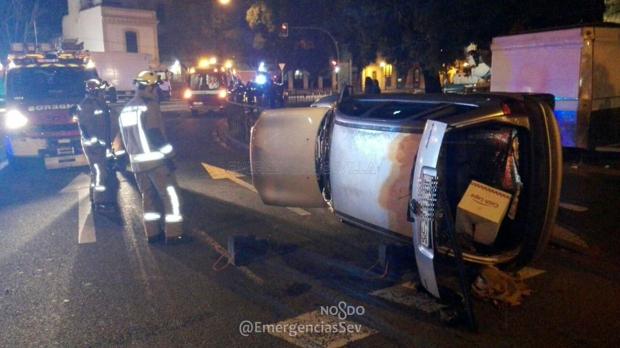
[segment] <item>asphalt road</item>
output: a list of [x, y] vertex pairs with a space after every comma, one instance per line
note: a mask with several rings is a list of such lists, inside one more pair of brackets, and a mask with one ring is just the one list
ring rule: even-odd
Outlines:
[[[607, 238], [618, 240], [617, 218], [608, 215], [617, 212], [617, 181], [605, 179], [610, 186], [594, 191], [601, 181], [576, 169], [567, 175], [564, 197], [574, 205], [587, 204], [588, 211], [563, 210], [559, 220], [569, 227], [578, 229], [588, 248], [576, 251], [552, 245], [530, 271], [544, 271], [526, 281], [534, 293], [516, 308], [497, 307], [488, 302], [474, 301], [479, 327], [478, 333], [470, 333], [464, 325], [448, 326], [442, 322], [438, 303], [410, 285], [417, 280], [413, 254], [395, 260], [386, 272], [376, 265], [378, 247], [384, 237], [343, 224], [324, 209], [295, 210], [265, 206], [251, 189], [248, 177], [212, 179], [203, 164], [247, 174], [248, 155], [228, 146], [216, 132], [223, 120], [215, 118], [191, 118], [186, 112], [166, 114], [170, 137], [179, 154], [177, 174], [184, 204], [185, 232], [194, 239], [190, 244], [173, 246], [147, 244], [140, 222], [141, 211], [137, 189], [130, 177], [122, 177], [119, 195], [120, 214], [117, 220], [92, 215], [84, 193], [89, 181], [83, 170], [46, 171], [35, 169], [19, 172], [7, 167], [0, 172], [0, 347], [60, 346], [65, 347], [124, 346], [172, 347], [177, 346], [341, 346], [373, 347], [408, 346], [618, 346], [620, 342], [620, 300], [620, 268], [613, 244]], [[221, 253], [231, 236], [245, 236], [245, 243], [238, 244], [238, 266], [228, 265]], [[257, 328], [264, 332], [240, 333], [240, 323], [282, 324]], [[324, 312], [343, 314], [340, 309], [351, 310], [343, 321]]]

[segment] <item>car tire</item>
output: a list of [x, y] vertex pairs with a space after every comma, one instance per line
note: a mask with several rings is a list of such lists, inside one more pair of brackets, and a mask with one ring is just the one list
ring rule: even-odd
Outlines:
[[[526, 99], [526, 103], [531, 110], [541, 117], [532, 117], [532, 142], [531, 147], [535, 156], [540, 159], [538, 163], [549, 163], [548, 167], [532, 163], [532, 177], [530, 181], [530, 200], [535, 204], [528, 209], [528, 226], [525, 230], [524, 242], [519, 253], [509, 262], [501, 266], [508, 270], [518, 270], [529, 264], [540, 256], [551, 238], [558, 208], [562, 178], [562, 151], [560, 134], [558, 125], [552, 110], [545, 104], [532, 101]], [[542, 194], [546, 196], [544, 200], [535, 199]], [[548, 141], [541, 142], [537, 139], [548, 139]], [[548, 138], [543, 133], [548, 132]]]

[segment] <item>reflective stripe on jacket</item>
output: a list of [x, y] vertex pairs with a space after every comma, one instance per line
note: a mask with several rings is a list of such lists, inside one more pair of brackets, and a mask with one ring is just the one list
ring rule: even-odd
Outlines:
[[109, 147], [111, 140], [111, 126], [110, 111], [104, 99], [91, 96], [87, 96], [78, 104], [76, 115], [78, 119], [78, 123], [81, 134], [82, 145], [85, 147], [100, 146]]
[[125, 148], [128, 154], [131, 165], [134, 172], [141, 172], [151, 170], [164, 164], [165, 159], [172, 157], [174, 153], [172, 146], [166, 140], [159, 106], [155, 101], [146, 99], [136, 95], [133, 99], [128, 102], [121, 112], [119, 119], [120, 130]]

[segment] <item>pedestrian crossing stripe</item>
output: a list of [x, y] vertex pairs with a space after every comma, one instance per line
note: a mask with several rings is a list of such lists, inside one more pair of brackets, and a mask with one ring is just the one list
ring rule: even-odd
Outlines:
[[274, 324], [267, 324], [266, 327], [277, 329], [281, 328], [283, 330], [269, 330], [269, 334], [282, 339], [296, 346], [305, 348], [324, 347], [336, 348], [345, 346], [351, 343], [373, 335], [377, 333], [377, 331], [358, 323], [348, 320], [342, 320], [335, 316], [322, 314], [318, 309]]
[[417, 285], [412, 282], [406, 282], [401, 284], [383, 289], [378, 290], [370, 293], [370, 295], [378, 297], [391, 302], [411, 307], [430, 314], [438, 311], [446, 306], [438, 303], [435, 298], [425, 293], [417, 291]]

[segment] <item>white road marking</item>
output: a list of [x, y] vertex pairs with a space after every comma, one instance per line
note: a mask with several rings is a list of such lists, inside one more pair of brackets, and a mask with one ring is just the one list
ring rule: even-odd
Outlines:
[[[243, 187], [255, 193], [258, 193], [255, 187], [251, 184], [241, 179], [245, 175], [232, 171], [228, 170], [215, 166], [206, 163], [202, 163], [203, 168], [204, 168], [213, 180], [227, 179], [233, 182], [238, 185]], [[287, 209], [301, 216], [308, 216], [312, 214], [309, 211], [299, 208], [287, 207]]]
[[[201, 230], [196, 231], [201, 234], [206, 242], [217, 252], [225, 257], [230, 261], [233, 257], [229, 254], [227, 249], [222, 246], [206, 232]], [[259, 285], [264, 285], [264, 280], [253, 272], [248, 268], [244, 266], [235, 267], [248, 278], [254, 282]]]
[[394, 303], [400, 304], [420, 310], [426, 313], [435, 313], [446, 306], [440, 304], [431, 296], [417, 291], [416, 283], [410, 282], [406, 282], [401, 284], [372, 292], [370, 295], [378, 297]]
[[538, 269], [530, 267], [524, 267], [524, 268], [520, 270], [517, 274], [520, 278], [520, 279], [524, 280], [532, 278], [542, 274], [546, 272], [545, 270]]
[[78, 193], [78, 243], [81, 244], [95, 243], [96, 239], [93, 215], [92, 217], [91, 205], [89, 197], [89, 190], [90, 178], [85, 174], [80, 174], [71, 181], [65, 188], [61, 190], [61, 193]]
[[587, 207], [569, 203], [561, 202], [560, 201], [559, 207], [563, 209], [572, 211], [577, 212], [585, 212], [589, 210], [589, 208]]
[[89, 189], [87, 188], [78, 191], [78, 200], [79, 198], [78, 211], [79, 220], [78, 224], [79, 228], [78, 239], [78, 244], [87, 244], [96, 242], [96, 237], [94, 225], [94, 221], [92, 211], [91, 203], [89, 197]]
[[313, 347], [324, 347], [335, 348], [345, 346], [355, 341], [368, 337], [377, 333], [377, 331], [355, 322], [348, 320], [341, 320], [337, 316], [323, 315], [318, 309], [274, 324], [266, 324], [272, 326], [275, 330], [268, 330], [268, 333], [284, 340], [299, 347], [308, 348]]

